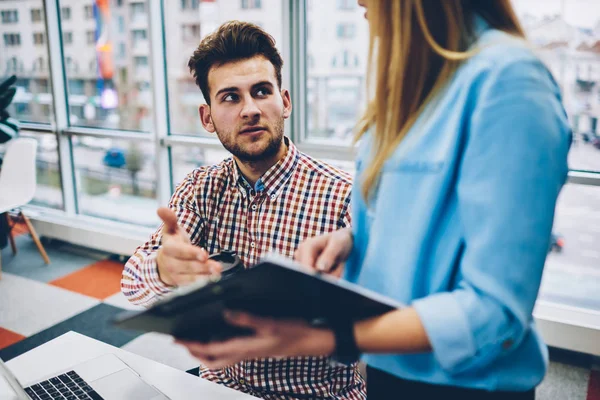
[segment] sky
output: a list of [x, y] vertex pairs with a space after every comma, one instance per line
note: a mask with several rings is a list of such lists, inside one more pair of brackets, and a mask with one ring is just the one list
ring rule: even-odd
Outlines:
[[564, 8], [564, 18], [570, 24], [581, 27], [592, 28], [600, 21], [600, 0], [512, 0], [513, 5], [520, 18], [523, 14], [527, 13], [539, 18], [562, 13], [560, 8]]

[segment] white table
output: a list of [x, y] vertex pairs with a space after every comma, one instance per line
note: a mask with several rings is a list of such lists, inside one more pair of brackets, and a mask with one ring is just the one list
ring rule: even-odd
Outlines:
[[[54, 373], [59, 372], [80, 363], [105, 354], [114, 353], [138, 373], [145, 380], [157, 388], [172, 400], [184, 400], [201, 398], [212, 399], [241, 400], [257, 399], [255, 397], [239, 392], [154, 361], [107, 344], [75, 332], [70, 331], [11, 360], [7, 364], [10, 369], [21, 383], [25, 385]], [[0, 400], [9, 397], [0, 385]]]

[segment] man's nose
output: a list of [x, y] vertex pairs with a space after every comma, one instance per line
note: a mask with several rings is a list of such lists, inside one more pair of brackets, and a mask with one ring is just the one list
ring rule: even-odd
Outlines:
[[256, 103], [255, 99], [251, 97], [244, 100], [243, 106], [241, 112], [241, 117], [244, 118], [255, 118], [256, 116], [261, 114], [261, 113], [260, 109]]

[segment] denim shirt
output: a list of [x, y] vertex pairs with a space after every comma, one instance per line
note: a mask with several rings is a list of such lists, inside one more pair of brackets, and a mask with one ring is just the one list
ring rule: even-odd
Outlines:
[[567, 156], [571, 141], [571, 133], [558, 88], [548, 71], [523, 41], [496, 30], [487, 29], [479, 37], [477, 46], [480, 50], [460, 67], [435, 100], [426, 107], [403, 141], [384, 165], [376, 190], [367, 205], [361, 194], [361, 175], [371, 158], [371, 136], [367, 134], [359, 147], [356, 166], [357, 174], [352, 198], [354, 248], [345, 268], [345, 278], [415, 308], [424, 326], [433, 350], [429, 353], [402, 355], [365, 355], [364, 360], [371, 366], [403, 378], [431, 383], [492, 390], [524, 391], [533, 388], [543, 379], [547, 366], [547, 350], [535, 326], [532, 314], [548, 249], [557, 197], [568, 175]]

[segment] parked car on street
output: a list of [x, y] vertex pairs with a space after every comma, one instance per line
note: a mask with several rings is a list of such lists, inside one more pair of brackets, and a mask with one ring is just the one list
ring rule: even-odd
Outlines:
[[562, 250], [564, 246], [565, 242], [563, 237], [559, 234], [552, 232], [551, 236], [551, 240], [548, 252], [552, 252], [552, 251], [560, 253]]

